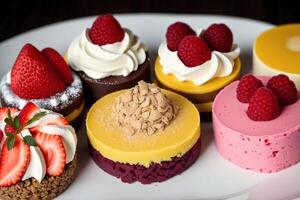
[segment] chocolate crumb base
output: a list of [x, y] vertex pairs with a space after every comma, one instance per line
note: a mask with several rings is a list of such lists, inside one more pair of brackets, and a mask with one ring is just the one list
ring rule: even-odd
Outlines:
[[146, 59], [143, 64], [139, 65], [137, 70], [132, 72], [127, 76], [126, 77], [122, 76], [111, 76], [101, 79], [94, 79], [90, 77], [85, 73], [82, 71], [74, 72], [77, 73], [82, 81], [85, 93], [86, 101], [87, 106], [89, 106], [105, 95], [118, 90], [130, 88], [136, 85], [138, 81], [143, 80], [147, 82], [151, 81], [150, 80], [150, 60], [148, 54], [147, 55]]
[[107, 158], [106, 158], [93, 148], [89, 142], [89, 151], [92, 157], [96, 164], [106, 172], [111, 175], [121, 179], [122, 182], [127, 183], [132, 183], [136, 181], [140, 182], [143, 184], [149, 184], [155, 182], [162, 182], [175, 176], [181, 173], [187, 169], [196, 161], [200, 154], [201, 150], [201, 137], [190, 150], [180, 157], [176, 156], [169, 161], [164, 161], [159, 164], [157, 163], [152, 163], [147, 169], [145, 166], [137, 164], [138, 165], [133, 165], [126, 163], [115, 162]]
[[0, 187], [0, 199], [5, 200], [44, 200], [53, 199], [67, 189], [67, 188], [73, 181], [77, 165], [77, 155], [75, 155], [74, 160], [66, 165], [65, 169], [62, 175], [58, 176], [52, 176], [46, 175], [44, 179], [39, 183], [35, 178], [31, 178], [24, 181], [21, 181], [18, 183], [9, 187]]

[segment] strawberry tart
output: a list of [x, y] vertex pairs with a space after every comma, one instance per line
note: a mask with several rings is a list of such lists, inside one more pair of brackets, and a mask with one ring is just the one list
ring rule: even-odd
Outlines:
[[239, 77], [241, 66], [239, 57], [240, 49], [237, 45], [233, 43], [233, 35], [230, 29], [224, 24], [213, 24], [204, 30], [202, 29], [195, 31], [188, 25], [182, 22], [176, 22], [168, 27], [166, 34], [166, 40], [162, 42], [159, 48], [154, 70], [157, 82], [159, 86], [172, 90], [181, 94], [193, 102], [200, 112], [205, 116], [211, 116], [211, 111], [212, 103], [216, 95], [222, 88], [235, 80]]
[[87, 115], [86, 123], [87, 133], [89, 140], [89, 149], [92, 157], [98, 166], [108, 173], [118, 178], [127, 183], [131, 183], [138, 181], [144, 184], [149, 184], [155, 182], [161, 182], [181, 173], [191, 166], [199, 156], [201, 148], [200, 129], [200, 119], [198, 110], [192, 103], [182, 96], [170, 91], [162, 90], [155, 85], [140, 81], [137, 86], [130, 89], [117, 91], [107, 95], [100, 99], [92, 106]]
[[66, 53], [65, 58], [72, 68], [80, 77], [83, 83], [87, 98], [86, 99], [92, 103], [93, 103], [101, 97], [111, 92], [118, 90], [132, 87], [140, 80], [148, 80], [150, 75], [149, 57], [143, 43], [140, 40], [133, 32], [126, 28], [122, 28], [118, 21], [110, 14], [106, 14], [98, 17], [90, 28], [86, 28], [81, 34], [72, 41]]
[[286, 75], [281, 74], [274, 77], [246, 75], [239, 81], [234, 82], [227, 86], [217, 95], [213, 104], [213, 125], [216, 145], [218, 150], [223, 157], [240, 167], [262, 173], [268, 173], [277, 172], [295, 164], [300, 161], [300, 119], [299, 115], [300, 103], [300, 93], [296, 88], [294, 82], [289, 79]]
[[263, 75], [270, 76], [275, 75], [280, 73], [285, 74], [292, 80], [293, 80], [298, 90], [300, 90], [300, 27], [300, 23], [296, 23], [294, 24], [288, 24], [274, 27], [260, 34], [256, 39], [253, 46], [253, 73], [256, 75]]
[[73, 180], [77, 162], [76, 157], [77, 137], [74, 129], [62, 115], [39, 108], [35, 104], [28, 102], [20, 112], [17, 108], [4, 107], [0, 107], [0, 198], [4, 200], [7, 199], [53, 199], [61, 193], [70, 185]]
[[0, 85], [0, 98], [2, 106], [9, 107], [14, 107], [20, 109], [28, 102], [30, 101], [38, 105], [42, 108], [62, 114], [74, 127], [79, 128], [83, 117], [84, 101], [83, 88], [80, 78], [74, 73], [70, 69], [64, 60], [57, 51], [51, 48], [46, 48], [40, 51], [31, 44], [25, 44], [21, 50], [12, 68], [2, 79]]

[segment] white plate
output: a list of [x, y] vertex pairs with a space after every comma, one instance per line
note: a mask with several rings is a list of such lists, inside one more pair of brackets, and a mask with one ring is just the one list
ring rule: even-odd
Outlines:
[[[157, 183], [149, 185], [143, 185], [138, 183], [132, 184], [124, 184], [119, 180], [105, 173], [100, 169], [96, 165], [89, 156], [86, 145], [86, 138], [82, 132], [79, 138], [79, 163], [76, 179], [66, 192], [65, 192], [57, 199], [155, 199], [223, 199], [227, 198], [234, 199], [292, 199], [300, 196], [300, 165], [298, 164], [284, 171], [274, 174], [260, 174], [238, 168], [222, 158], [218, 153], [213, 142], [213, 136], [211, 123], [202, 123], [203, 145], [203, 150], [200, 157], [194, 165], [182, 174], [162, 183]], [[164, 38], [165, 32], [168, 25], [176, 21], [183, 21], [188, 23], [194, 28], [202, 28], [206, 27], [212, 23], [218, 23], [223, 22], [230, 26], [234, 35], [234, 40], [241, 48], [241, 55], [243, 72], [250, 71], [252, 63], [252, 44], [256, 36], [261, 32], [273, 26], [263, 22], [246, 19], [220, 16], [196, 15], [172, 15], [150, 14], [125, 14], [123, 15], [116, 15], [122, 25], [131, 29], [138, 35], [148, 48], [153, 59], [156, 55], [157, 49], [160, 43]], [[5, 41], [0, 44], [0, 74], [1, 76], [10, 69], [21, 47], [26, 43], [31, 43], [35, 45], [39, 48], [43, 48], [48, 46], [56, 48], [63, 54], [73, 38], [79, 35], [86, 27], [90, 27], [94, 17], [88, 17], [54, 24], [30, 31]]]

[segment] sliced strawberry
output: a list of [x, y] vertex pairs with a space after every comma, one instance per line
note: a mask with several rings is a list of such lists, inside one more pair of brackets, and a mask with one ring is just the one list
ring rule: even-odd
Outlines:
[[64, 117], [60, 116], [59, 116], [53, 120], [49, 121], [48, 122], [46, 125], [69, 125], [69, 123]]
[[2, 141], [4, 135], [2, 130], [0, 128], [0, 145]]
[[1, 152], [0, 165], [0, 187], [7, 187], [15, 184], [19, 182], [23, 176], [29, 164], [30, 160], [30, 147], [24, 143], [20, 137], [16, 135], [16, 141], [15, 139], [14, 147], [10, 150], [7, 149], [7, 139], [6, 141], [2, 148]]
[[60, 78], [56, 71], [51, 67], [52, 65], [49, 61], [40, 51], [30, 44], [26, 44], [22, 49], [19, 54], [17, 58], [11, 71], [11, 88], [15, 94], [22, 98], [27, 99], [37, 99], [46, 98], [61, 92], [65, 89], [65, 84]]
[[73, 81], [73, 76], [70, 68], [61, 55], [55, 50], [51, 48], [46, 48], [41, 51], [43, 55], [45, 55], [52, 64], [53, 62], [53, 66], [56, 70], [60, 76], [62, 81], [64, 81], [66, 85], [71, 85], [71, 84]]
[[4, 128], [4, 132], [7, 133], [16, 133], [17, 131], [15, 128], [7, 124], [6, 124]]
[[37, 125], [39, 126], [35, 126], [31, 128], [30, 127], [30, 132], [33, 133], [41, 132], [40, 127], [48, 125], [69, 125], [69, 123], [64, 117], [60, 116], [57, 117], [52, 119], [47, 119], [47, 121], [42, 121]]
[[50, 175], [54, 176], [58, 176], [62, 174], [64, 170], [64, 168], [66, 164], [66, 154], [61, 136], [48, 134], [46, 133], [38, 132], [33, 134], [36, 141], [42, 152], [46, 162], [47, 173]]
[[19, 110], [15, 108], [5, 107], [1, 107], [0, 110], [0, 121], [1, 121], [8, 117], [8, 110], [10, 110], [12, 116], [14, 116], [17, 112], [18, 114]]
[[39, 112], [40, 112], [40, 110], [34, 103], [30, 102], [28, 102], [23, 108], [19, 114], [19, 119], [22, 126], [25, 126], [26, 124], [33, 116]]

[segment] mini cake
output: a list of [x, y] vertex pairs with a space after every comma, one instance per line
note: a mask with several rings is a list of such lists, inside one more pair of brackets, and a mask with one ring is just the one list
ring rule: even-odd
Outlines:
[[70, 185], [73, 180], [77, 162], [76, 155], [77, 139], [75, 131], [73, 127], [69, 125], [65, 118], [59, 114], [54, 112], [41, 109], [29, 101], [20, 112], [17, 108], [0, 107], [0, 147], [1, 151], [0, 156], [0, 198], [4, 200], [9, 199], [53, 199], [61, 193]]
[[166, 40], [160, 45], [155, 65], [155, 74], [157, 83], [162, 87], [172, 90], [181, 94], [193, 102], [202, 114], [209, 113], [205, 116], [210, 116], [212, 103], [216, 95], [222, 88], [238, 78], [240, 73], [241, 67], [239, 56], [240, 52], [240, 48], [235, 44], [233, 44], [233, 36], [231, 31], [225, 24], [213, 24], [206, 29], [197, 31], [197, 33], [186, 24], [181, 22], [176, 22], [168, 27], [166, 35]]
[[295, 83], [298, 90], [300, 90], [300, 30], [300, 24], [286, 24], [288, 25], [283, 25], [272, 28], [260, 34], [255, 41], [253, 47], [253, 70], [254, 74], [259, 75], [265, 75], [270, 76], [275, 75], [280, 73], [285, 74]]
[[247, 75], [240, 80], [232, 83], [226, 87], [217, 95], [213, 104], [213, 125], [216, 145], [218, 150], [223, 157], [240, 167], [258, 172], [267, 173], [277, 172], [295, 164], [300, 160], [300, 118], [299, 116], [300, 102], [299, 98], [300, 94], [297, 90], [294, 83], [285, 75], [279, 75], [272, 77]]
[[146, 49], [137, 36], [132, 33], [129, 29], [122, 28], [117, 20], [112, 15], [108, 14], [97, 17], [91, 28], [88, 28], [83, 31], [80, 36], [74, 39], [70, 45], [66, 54], [65, 58], [72, 68], [80, 77], [83, 83], [88, 101], [93, 103], [101, 97], [116, 90], [124, 89], [132, 87], [140, 80], [148, 80], [150, 75], [149, 58]]
[[21, 109], [26, 103], [30, 101], [45, 109], [60, 113], [76, 128], [80, 127], [83, 117], [84, 101], [83, 88], [80, 78], [74, 73], [70, 69], [58, 52], [51, 48], [46, 48], [40, 51], [30, 44], [26, 44], [21, 50], [12, 68], [2, 79], [0, 85], [0, 98], [2, 106], [7, 107], [14, 107]]
[[161, 90], [156, 85], [147, 83], [140, 81], [136, 87], [130, 89], [118, 91], [105, 96], [96, 102], [88, 112], [86, 121], [87, 133], [90, 143], [89, 147], [92, 157], [98, 166], [108, 173], [118, 178], [127, 183], [138, 181], [144, 184], [148, 184], [154, 182], [162, 182], [182, 172], [192, 165], [199, 156], [201, 147], [200, 132], [200, 119], [198, 111], [192, 103], [185, 98], [175, 93], [165, 90]]

